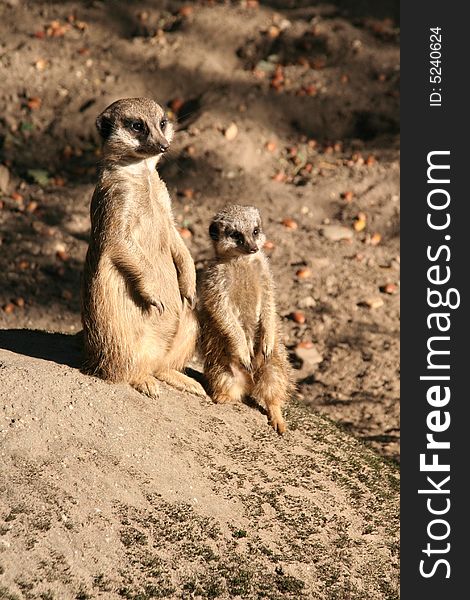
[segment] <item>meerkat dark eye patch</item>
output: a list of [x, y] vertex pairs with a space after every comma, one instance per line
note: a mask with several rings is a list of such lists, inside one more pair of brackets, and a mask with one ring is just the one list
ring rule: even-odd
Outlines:
[[103, 139], [107, 139], [110, 135], [112, 131], [113, 126], [113, 122], [109, 116], [105, 114], [100, 114], [97, 118], [95, 123], [98, 131], [100, 135]]
[[261, 228], [257, 227], [253, 230], [253, 235], [256, 236], [258, 236], [260, 233], [260, 229]]
[[228, 235], [238, 243], [236, 244], [240, 244], [244, 242], [244, 238], [243, 234], [237, 231], [230, 231], [232, 232]]
[[219, 227], [217, 223], [214, 222], [210, 224], [209, 231], [209, 235], [212, 240], [217, 241], [219, 240]]
[[167, 117], [163, 117], [160, 122], [160, 124], [159, 124], [162, 131], [165, 129], [168, 123], [168, 119]]

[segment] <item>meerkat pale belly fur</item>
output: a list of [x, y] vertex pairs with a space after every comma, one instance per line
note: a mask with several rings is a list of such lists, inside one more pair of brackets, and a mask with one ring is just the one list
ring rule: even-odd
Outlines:
[[237, 401], [248, 396], [265, 403], [271, 425], [281, 434], [286, 428], [281, 408], [293, 390], [291, 370], [286, 350], [280, 338], [279, 320], [276, 311], [273, 280], [267, 259], [262, 250], [265, 239], [262, 229], [259, 211], [255, 207], [229, 206], [214, 217], [209, 230], [214, 246], [216, 257], [203, 276], [200, 301], [201, 347], [204, 357], [204, 371], [208, 381], [210, 393], [214, 401], [219, 403]]
[[97, 118], [97, 127], [103, 140], [103, 161], [91, 204], [91, 233], [82, 282], [82, 317], [85, 351], [85, 370], [111, 381], [125, 381], [152, 398], [158, 395], [158, 378], [179, 389], [202, 395], [204, 391], [200, 384], [180, 372], [194, 352], [198, 328], [194, 311], [195, 293], [195, 269], [192, 257], [175, 227], [168, 190], [156, 171], [157, 160], [168, 147], [173, 135], [173, 130], [161, 107], [150, 99], [137, 98], [116, 101]]

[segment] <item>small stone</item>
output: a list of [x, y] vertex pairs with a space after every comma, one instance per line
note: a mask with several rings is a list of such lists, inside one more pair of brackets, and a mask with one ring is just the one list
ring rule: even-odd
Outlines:
[[269, 252], [273, 250], [275, 248], [275, 244], [272, 241], [268, 240], [267, 240], [264, 245], [263, 247], [264, 249], [265, 250]]
[[327, 239], [331, 241], [338, 241], [343, 240], [352, 239], [354, 234], [350, 229], [343, 226], [335, 225], [329, 225], [322, 228], [321, 231], [322, 235]]
[[314, 298], [312, 296], [308, 296], [303, 298], [299, 301], [299, 307], [304, 308], [312, 308], [316, 306], [316, 302]]
[[236, 124], [232, 122], [229, 126], [225, 131], [224, 133], [225, 137], [228, 141], [232, 141], [233, 140], [237, 137], [238, 133], [238, 128]]
[[8, 169], [5, 165], [1, 164], [0, 165], [0, 192], [4, 194], [6, 194], [8, 189], [10, 178], [10, 174]]
[[345, 191], [347, 192], [343, 192], [341, 195], [345, 202], [346, 202], [350, 203], [353, 199], [354, 194], [353, 193], [352, 191]]
[[179, 97], [172, 99], [169, 103], [169, 108], [176, 114], [178, 113], [184, 104], [184, 99]]
[[300, 342], [297, 346], [295, 350], [296, 355], [302, 362], [303, 367], [312, 369], [317, 365], [323, 361], [323, 357], [314, 346], [312, 342]]
[[26, 211], [30, 213], [31, 213], [35, 212], [38, 207], [38, 203], [35, 201], [30, 201], [26, 207]]
[[365, 306], [371, 309], [376, 309], [381, 307], [385, 304], [384, 303], [383, 299], [377, 296], [378, 297], [373, 297], [365, 299], [364, 301], [360, 302], [360, 306], [361, 305]]
[[25, 306], [25, 302], [24, 298], [20, 297], [19, 297], [15, 299], [14, 302], [18, 307], [22, 308]]
[[40, 98], [38, 97], [32, 97], [28, 99], [27, 105], [30, 110], [38, 110], [41, 106], [42, 102]]
[[297, 223], [294, 219], [287, 217], [282, 220], [282, 225], [288, 229], [294, 230], [298, 228], [298, 224]]
[[267, 34], [269, 38], [274, 39], [278, 37], [280, 33], [280, 29], [276, 26], [275, 25], [271, 25], [268, 29]]
[[311, 277], [312, 276], [312, 272], [310, 268], [306, 267], [305, 267], [298, 269], [296, 272], [296, 276], [300, 279], [307, 279]]
[[392, 283], [387, 283], [379, 288], [381, 292], [391, 295], [392, 295], [396, 294], [398, 290], [398, 286], [396, 284]]
[[186, 17], [190, 16], [193, 12], [193, 7], [189, 5], [188, 5], [181, 7], [178, 11], [178, 12], [181, 16]]
[[306, 320], [305, 314], [301, 311], [295, 311], [290, 315], [292, 320], [296, 323], [301, 324], [305, 324]]
[[375, 233], [371, 236], [369, 244], [376, 247], [381, 241], [381, 234], [377, 233]]
[[358, 215], [355, 219], [353, 223], [353, 227], [356, 232], [359, 232], [364, 230], [366, 226], [367, 219], [365, 213], [360, 212]]
[[285, 173], [281, 171], [277, 172], [272, 178], [274, 181], [278, 182], [282, 182], [286, 181], [286, 177], [287, 178]]
[[15, 309], [15, 307], [13, 303], [9, 302], [3, 306], [3, 311], [7, 314], [12, 314]]
[[181, 193], [184, 198], [188, 199], [192, 199], [194, 196], [194, 189], [192, 188], [185, 188], [187, 189], [183, 189]]
[[192, 237], [192, 233], [189, 229], [185, 227], [182, 227], [178, 229], [178, 230], [180, 234], [183, 239], [191, 239]]
[[69, 258], [69, 256], [65, 250], [58, 250], [56, 253], [56, 257], [63, 262], [66, 262]]
[[268, 141], [265, 146], [266, 149], [270, 152], [275, 152], [275, 151], [277, 147], [276, 143], [273, 141]]

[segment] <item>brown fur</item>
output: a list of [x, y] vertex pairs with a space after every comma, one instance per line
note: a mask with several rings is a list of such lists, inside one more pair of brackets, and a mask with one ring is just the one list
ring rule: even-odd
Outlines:
[[288, 398], [293, 389], [291, 371], [286, 350], [280, 339], [279, 321], [276, 312], [273, 281], [267, 258], [261, 250], [265, 240], [258, 210], [253, 207], [230, 206], [214, 217], [210, 231], [217, 257], [204, 275], [201, 287], [200, 319], [201, 323], [201, 348], [204, 355], [204, 368], [213, 400], [219, 403], [238, 401], [247, 395], [266, 405], [270, 422], [278, 433], [283, 433], [286, 427], [280, 407]]
[[[152, 397], [158, 397], [158, 379], [183, 390], [202, 395], [204, 391], [200, 384], [180, 372], [194, 353], [198, 329], [193, 309], [195, 297], [195, 267], [191, 256], [174, 225], [170, 198], [165, 183], [160, 179], [155, 167], [162, 152], [166, 150], [173, 135], [171, 123], [164, 124], [164, 113], [161, 107], [151, 100], [138, 98], [116, 101], [97, 118], [97, 126], [103, 138], [103, 162], [91, 203], [91, 233], [82, 282], [82, 318], [86, 357], [85, 370], [108, 380], [128, 382], [138, 390]], [[143, 123], [144, 131], [133, 131], [135, 121]]]

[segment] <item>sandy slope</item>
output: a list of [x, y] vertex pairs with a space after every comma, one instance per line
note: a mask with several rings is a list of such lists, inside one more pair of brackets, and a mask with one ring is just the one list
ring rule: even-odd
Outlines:
[[[397, 599], [397, 473], [370, 451], [326, 421], [293, 404], [287, 411], [289, 431], [282, 439], [273, 433], [261, 411], [244, 405], [223, 407], [164, 388], [158, 402], [152, 402], [124, 385], [111, 385], [83, 375], [73, 367], [4, 350], [0, 351], [1, 405], [0, 597], [51, 600], [95, 598], [246, 598]], [[48, 356], [58, 344], [67, 363], [75, 361], [73, 337], [24, 334], [30, 346]]]

